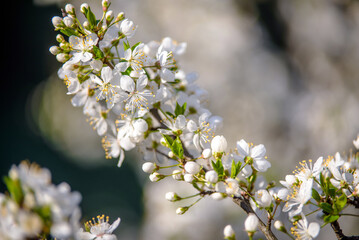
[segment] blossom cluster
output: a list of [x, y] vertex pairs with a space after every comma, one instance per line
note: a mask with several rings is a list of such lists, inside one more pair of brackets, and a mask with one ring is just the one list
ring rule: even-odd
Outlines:
[[50, 236], [60, 239], [69, 239], [74, 237], [79, 227], [79, 222], [81, 215], [79, 204], [81, 200], [81, 195], [77, 192], [71, 192], [70, 186], [64, 182], [56, 186], [51, 181], [51, 174], [49, 170], [44, 168], [40, 168], [37, 164], [31, 164], [24, 161], [17, 166], [13, 165], [9, 171], [9, 175], [4, 178], [7, 189], [9, 194], [4, 194], [0, 193], [0, 239], [36, 239], [34, 238], [46, 239]]
[[[358, 203], [358, 156], [353, 154], [345, 160], [338, 154], [325, 160], [320, 157], [313, 165], [312, 161], [301, 163], [301, 167], [280, 183], [285, 187], [275, 187], [273, 182], [267, 183], [261, 174], [267, 171], [272, 165], [267, 159], [265, 145], [255, 145], [242, 139], [238, 141], [233, 149], [229, 148], [225, 137], [217, 134], [223, 123], [223, 119], [212, 114], [205, 106], [207, 99], [206, 91], [200, 88], [195, 82], [197, 75], [193, 73], [185, 73], [177, 62], [186, 49], [186, 44], [177, 42], [168, 37], [158, 41], [130, 43], [138, 27], [121, 12], [115, 17], [107, 0], [102, 0], [103, 14], [98, 20], [87, 4], [82, 4], [80, 11], [87, 19], [81, 24], [77, 17], [75, 9], [70, 3], [66, 5], [62, 17], [54, 17], [52, 21], [56, 31], [62, 32], [56, 38], [60, 45], [49, 49], [63, 65], [57, 73], [67, 86], [67, 94], [73, 96], [71, 102], [73, 106], [82, 108], [94, 130], [102, 137], [102, 144], [107, 158], [119, 158], [118, 166], [122, 165], [126, 152], [136, 147], [143, 154], [145, 162], [142, 166], [143, 171], [149, 174], [149, 178], [153, 183], [169, 177], [188, 183], [199, 192], [191, 196], [180, 196], [175, 192], [168, 192], [165, 197], [170, 201], [178, 201], [190, 198], [197, 198], [191, 205], [178, 208], [175, 213], [182, 214], [204, 197], [208, 195], [217, 200], [229, 197], [239, 204], [249, 215], [244, 226], [251, 239], [257, 228], [261, 226], [270, 230], [270, 224], [277, 216], [277, 210], [282, 207], [294, 224], [291, 234], [300, 239], [311, 239], [317, 236], [321, 226], [315, 222], [309, 224], [304, 213], [305, 206], [311, 204], [317, 207], [314, 211], [322, 212], [324, 223], [336, 222], [347, 203]], [[265, 225], [257, 215], [261, 210], [267, 213], [269, 225]], [[224, 235], [229, 239], [235, 239], [229, 226]], [[289, 234], [278, 220], [274, 226], [279, 230]]]
[[35, 163], [31, 163], [24, 161], [17, 166], [13, 164], [8, 175], [3, 178], [8, 191], [4, 194], [0, 192], [0, 239], [5, 240], [46, 239], [72, 239], [81, 240], [106, 239], [117, 240], [116, 235], [112, 234], [120, 222], [120, 217], [110, 226], [109, 218], [102, 215], [85, 223], [83, 230], [80, 226], [81, 211], [79, 205], [82, 198], [79, 192], [71, 192], [70, 186], [64, 182], [56, 186], [51, 181], [51, 173], [47, 168], [42, 168]]

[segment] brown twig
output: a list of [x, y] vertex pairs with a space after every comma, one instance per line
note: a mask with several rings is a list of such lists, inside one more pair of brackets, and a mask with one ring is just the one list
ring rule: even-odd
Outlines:
[[338, 221], [335, 221], [330, 224], [335, 233], [336, 236], [338, 240], [359, 240], [359, 236], [345, 236], [342, 231], [342, 229], [341, 229]]

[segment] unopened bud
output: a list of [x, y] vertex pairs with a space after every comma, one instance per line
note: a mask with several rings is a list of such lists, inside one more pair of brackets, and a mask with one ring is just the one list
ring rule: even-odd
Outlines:
[[220, 200], [224, 199], [226, 196], [224, 193], [214, 192], [216, 193], [213, 193], [210, 195], [212, 199], [217, 200], [217, 201]]
[[117, 16], [115, 20], [117, 22], [121, 21], [125, 18], [125, 14], [122, 12], [120, 12]]
[[217, 157], [219, 157], [222, 155], [221, 153], [225, 152], [227, 148], [227, 142], [225, 137], [217, 135], [217, 136], [214, 137], [211, 142], [211, 147], [213, 155], [216, 157], [216, 155], [221, 155]]
[[218, 180], [218, 176], [217, 172], [213, 171], [215, 170], [209, 170], [211, 171], [206, 172], [205, 177], [206, 180], [211, 183], [216, 183]]
[[154, 163], [150, 162], [147, 162], [142, 165], [142, 170], [147, 173], [151, 173], [156, 169], [156, 165]]
[[286, 230], [284, 224], [280, 221], [278, 220], [274, 222], [274, 227], [278, 230], [285, 233], [288, 231]]
[[75, 15], [75, 9], [73, 5], [71, 4], [66, 4], [65, 7], [65, 12], [70, 15]]
[[113, 20], [114, 16], [113, 15], [113, 11], [109, 10], [111, 11], [106, 12], [106, 13], [105, 17], [107, 22], [111, 22]]
[[177, 169], [178, 170], [174, 170], [172, 173], [173, 180], [174, 179], [178, 181], [183, 180], [182, 171], [181, 171]]
[[185, 213], [189, 208], [190, 207], [180, 207], [176, 209], [176, 213], [177, 215], [181, 215]]
[[195, 174], [196, 174], [201, 170], [201, 166], [198, 163], [194, 162], [187, 162], [184, 167], [186, 171], [187, 172], [194, 175]]
[[68, 27], [72, 27], [74, 24], [74, 22], [73, 18], [67, 16], [65, 17], [64, 17], [63, 21], [66, 26]]
[[205, 149], [204, 149], [202, 153], [202, 157], [206, 159], [210, 158], [212, 155], [212, 150], [209, 148]]
[[63, 36], [64, 35], [58, 34], [56, 37], [57, 42], [61, 43], [64, 42], [65, 42], [65, 40]]
[[254, 233], [257, 229], [259, 222], [258, 218], [257, 217], [257, 216], [252, 213], [249, 213], [249, 214], [245, 221], [244, 225], [245, 227], [245, 231], [247, 231], [249, 233]]
[[88, 30], [90, 29], [90, 23], [88, 21], [84, 21], [83, 23], [83, 27]]
[[159, 181], [164, 178], [164, 175], [159, 174], [158, 172], [155, 172], [151, 174], [150, 173], [149, 178], [151, 182], [155, 182]]
[[61, 26], [63, 24], [62, 19], [62, 18], [58, 16], [54, 16], [52, 19], [52, 23], [55, 28], [57, 28]]
[[53, 46], [49, 48], [50, 53], [54, 55], [56, 55], [60, 53], [60, 48], [57, 46]]
[[166, 200], [170, 201], [172, 202], [177, 201], [181, 199], [181, 197], [180, 197], [174, 192], [167, 192], [165, 196]]
[[168, 152], [168, 157], [171, 158], [175, 157], [174, 156], [174, 153], [171, 151]]
[[57, 62], [58, 61], [62, 63], [66, 62], [69, 58], [69, 55], [64, 53], [60, 53], [56, 55]]
[[191, 174], [184, 174], [184, 181], [190, 183], [192, 183], [194, 179], [194, 176]]
[[107, 11], [107, 10], [110, 5], [110, 4], [109, 0], [102, 0], [102, 5], [103, 11]]
[[86, 14], [87, 10], [88, 12], [89, 6], [87, 3], [83, 3], [80, 7], [80, 11], [85, 14]]
[[235, 233], [231, 225], [227, 225], [227, 227], [226, 225], [223, 231], [224, 237], [226, 239], [234, 239], [235, 237]]

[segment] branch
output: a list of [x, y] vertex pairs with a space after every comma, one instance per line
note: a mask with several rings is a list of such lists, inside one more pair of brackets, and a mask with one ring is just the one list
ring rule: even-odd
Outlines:
[[247, 214], [252, 213], [256, 215], [259, 221], [259, 227], [260, 231], [264, 234], [267, 240], [277, 240], [276, 236], [272, 233], [272, 231], [268, 228], [267, 227], [256, 214], [253, 210], [248, 200], [244, 198], [242, 199], [234, 196], [233, 201], [235, 203], [243, 209]]
[[341, 229], [338, 221], [335, 221], [331, 223], [331, 226], [335, 233], [338, 240], [359, 240], [359, 236], [345, 236], [342, 231], [342, 229]]

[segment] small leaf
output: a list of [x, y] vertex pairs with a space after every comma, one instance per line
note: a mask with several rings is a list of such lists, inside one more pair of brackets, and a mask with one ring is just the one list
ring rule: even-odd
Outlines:
[[124, 49], [125, 51], [130, 48], [130, 46], [128, 42], [127, 41], [123, 41]]
[[316, 200], [318, 202], [322, 201], [321, 200], [320, 194], [313, 188], [312, 191], [312, 198]]
[[141, 44], [141, 42], [139, 42], [137, 43], [131, 47], [132, 52], [137, 46]]
[[173, 143], [174, 140], [173, 140], [171, 136], [163, 134], [162, 135], [164, 138], [168, 146], [171, 147]]
[[347, 198], [345, 194], [344, 193], [339, 197], [337, 198], [334, 204], [334, 208], [336, 213], [339, 213], [345, 206], [347, 202]]
[[233, 160], [232, 159], [231, 172], [231, 178], [235, 178], [237, 176], [236, 165], [235, 161]]
[[323, 222], [330, 223], [331, 223], [335, 221], [339, 218], [339, 215], [327, 215], [325, 216], [324, 216], [323, 220], [325, 221]]
[[334, 211], [332, 207], [329, 203], [323, 202], [319, 204], [319, 207], [325, 211], [327, 213], [332, 213]]
[[94, 14], [91, 10], [89, 6], [87, 13], [86, 11], [86, 18], [87, 18], [89, 22], [92, 27], [93, 28], [96, 24], [96, 18]]
[[181, 159], [183, 158], [183, 152], [184, 152], [183, 148], [182, 143], [179, 137], [177, 137], [173, 142], [171, 146], [171, 151], [177, 156]]
[[73, 35], [77, 36], [78, 34], [74, 30], [70, 28], [65, 28], [67, 29], [61, 29], [60, 32], [69, 37]]
[[10, 178], [5, 176], [4, 178], [4, 182], [10, 194], [10, 195], [15, 202], [20, 205], [22, 203], [24, 195], [21, 187], [20, 180], [14, 180]]
[[94, 47], [92, 48], [95, 56], [95, 59], [102, 59], [104, 56], [103, 52], [96, 46], [92, 46]]
[[330, 197], [335, 198], [336, 194], [336, 189], [334, 188], [328, 188], [328, 193]]

